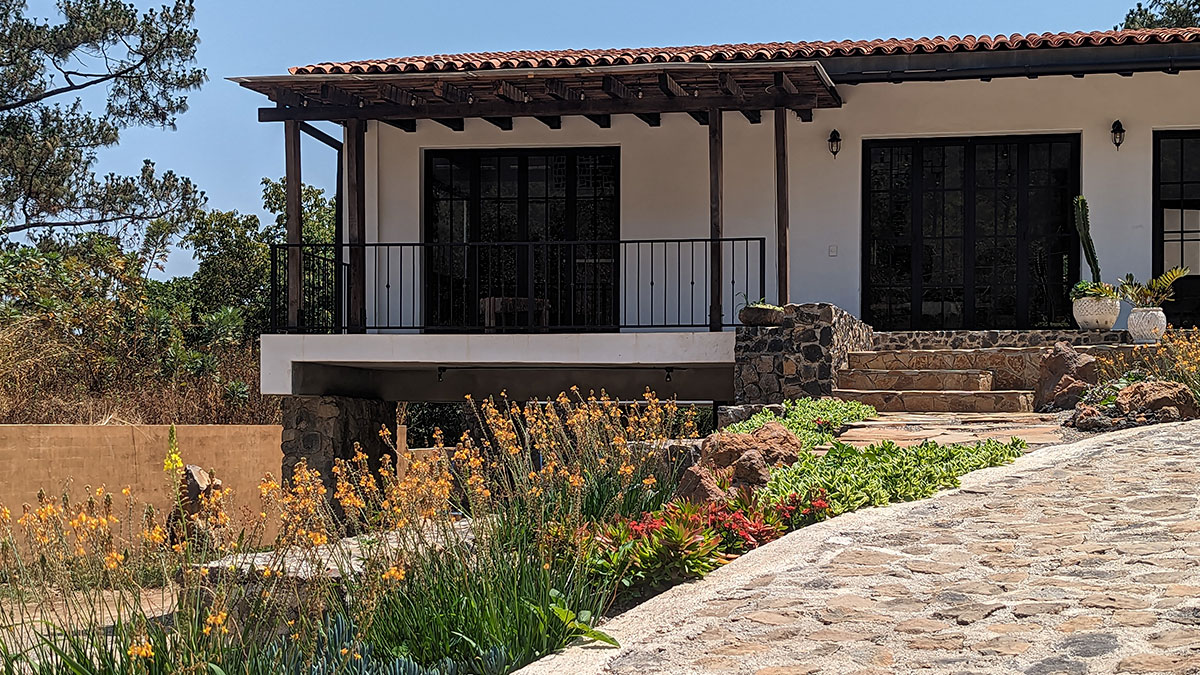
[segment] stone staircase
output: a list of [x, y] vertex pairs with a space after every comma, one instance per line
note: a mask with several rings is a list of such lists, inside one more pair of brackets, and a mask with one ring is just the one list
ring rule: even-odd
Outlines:
[[873, 341], [875, 350], [848, 352], [845, 366], [837, 371], [833, 397], [870, 404], [881, 412], [932, 412], [1011, 413], [1034, 411], [1034, 396], [1042, 352], [1057, 339], [1065, 338], [1082, 351], [1110, 349], [1124, 341], [1124, 335], [1075, 332], [1043, 335], [1043, 331], [999, 332], [990, 340], [985, 332], [977, 332], [964, 339], [964, 333], [875, 333]]

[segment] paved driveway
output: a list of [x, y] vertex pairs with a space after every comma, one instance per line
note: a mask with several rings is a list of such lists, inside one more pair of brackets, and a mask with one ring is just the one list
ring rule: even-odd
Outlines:
[[699, 582], [676, 587], [604, 625], [622, 643], [622, 648], [577, 647], [528, 667], [525, 673], [744, 673], [758, 675], [899, 672], [1012, 673], [1200, 672], [1200, 421], [1119, 432], [1068, 445], [1040, 449], [1009, 466], [977, 472], [963, 478], [963, 488], [923, 501], [845, 515], [798, 532], [734, 562]]

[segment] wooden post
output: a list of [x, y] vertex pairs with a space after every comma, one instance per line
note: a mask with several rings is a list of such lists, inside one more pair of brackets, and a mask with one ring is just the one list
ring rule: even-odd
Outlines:
[[301, 123], [297, 121], [285, 121], [285, 203], [286, 241], [287, 289], [287, 329], [292, 330], [300, 327], [303, 300], [301, 247], [302, 242], [301, 157]]
[[723, 235], [723, 209], [722, 202], [723, 180], [723, 125], [721, 109], [711, 108], [708, 115], [709, 149], [710, 234], [710, 331], [717, 332], [723, 330], [723, 315], [722, 304], [723, 284], [721, 239]]
[[349, 265], [347, 323], [348, 332], [364, 332], [366, 324], [366, 301], [365, 194], [365, 120], [347, 120], [345, 128], [344, 151], [346, 162], [345, 183], [345, 203], [343, 209], [346, 219], [346, 231], [349, 248]]
[[784, 305], [789, 301], [790, 272], [789, 235], [789, 197], [787, 132], [788, 112], [786, 108], [776, 107], [774, 111], [774, 141], [776, 208], [777, 286], [777, 304]]

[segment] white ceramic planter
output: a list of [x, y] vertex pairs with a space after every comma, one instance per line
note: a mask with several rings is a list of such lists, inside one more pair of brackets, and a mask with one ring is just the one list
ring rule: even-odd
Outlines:
[[1143, 344], [1156, 343], [1163, 335], [1167, 326], [1167, 321], [1162, 308], [1133, 308], [1128, 319], [1128, 331], [1133, 342]]
[[1073, 301], [1073, 313], [1076, 321], [1081, 330], [1098, 330], [1107, 331], [1112, 329], [1118, 318], [1121, 309], [1120, 300], [1113, 298], [1086, 297]]

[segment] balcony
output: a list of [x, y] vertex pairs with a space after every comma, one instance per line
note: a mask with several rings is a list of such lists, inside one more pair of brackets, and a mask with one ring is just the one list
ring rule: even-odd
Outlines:
[[469, 333], [605, 333], [640, 330], [717, 331], [736, 325], [736, 307], [741, 298], [753, 300], [766, 296], [766, 247], [764, 237], [641, 240], [455, 243], [281, 244], [271, 247], [272, 332], [326, 334], [376, 332]]

